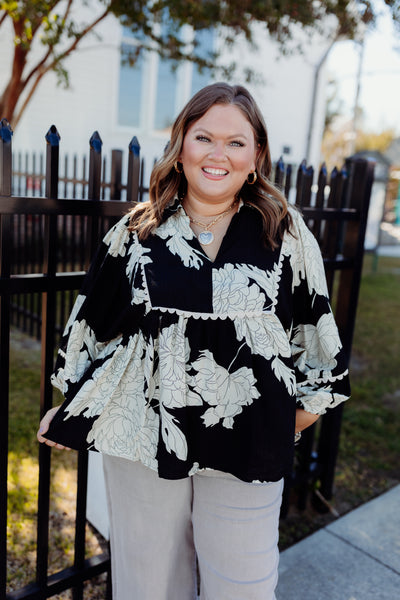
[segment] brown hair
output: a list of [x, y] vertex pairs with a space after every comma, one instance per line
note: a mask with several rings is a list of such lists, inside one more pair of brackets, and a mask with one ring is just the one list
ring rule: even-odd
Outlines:
[[190, 126], [199, 119], [214, 105], [233, 105], [240, 109], [253, 128], [256, 143], [259, 148], [256, 163], [257, 181], [251, 185], [245, 182], [238, 196], [247, 204], [252, 206], [262, 214], [266, 243], [272, 248], [276, 247], [276, 238], [290, 228], [291, 218], [288, 212], [286, 197], [269, 181], [272, 166], [266, 128], [262, 115], [253, 98], [245, 88], [239, 85], [232, 86], [225, 83], [214, 83], [197, 92], [178, 115], [172, 128], [171, 139], [162, 156], [155, 165], [150, 178], [149, 201], [137, 204], [131, 211], [130, 230], [136, 230], [140, 239], [146, 239], [157, 227], [162, 222], [164, 210], [177, 195], [182, 199], [186, 193], [187, 183], [184, 173], [175, 172], [174, 163], [179, 160], [185, 136]]

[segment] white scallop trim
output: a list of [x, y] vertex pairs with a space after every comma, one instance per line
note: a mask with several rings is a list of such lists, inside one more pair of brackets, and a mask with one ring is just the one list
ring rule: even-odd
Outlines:
[[256, 311], [248, 312], [243, 310], [241, 311], [236, 311], [221, 313], [204, 313], [187, 311], [171, 307], [153, 306], [152, 309], [165, 313], [176, 314], [185, 317], [190, 317], [195, 319], [210, 320], [208, 319], [215, 320], [220, 319], [224, 320], [228, 319], [245, 318], [262, 318], [268, 316], [275, 316], [273, 311]]
[[300, 387], [304, 385], [311, 385], [323, 383], [333, 382], [338, 380], [342, 380], [345, 376], [347, 376], [349, 372], [347, 368], [344, 372], [338, 375], [334, 376], [333, 375], [320, 378], [306, 379], [302, 381], [297, 383]]

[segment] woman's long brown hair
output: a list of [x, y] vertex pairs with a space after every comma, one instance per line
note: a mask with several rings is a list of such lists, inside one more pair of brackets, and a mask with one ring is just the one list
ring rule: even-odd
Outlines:
[[196, 93], [179, 114], [172, 128], [171, 139], [162, 156], [155, 165], [150, 178], [149, 201], [137, 204], [131, 211], [130, 229], [136, 231], [140, 239], [145, 240], [162, 222], [164, 210], [176, 196], [183, 198], [187, 188], [187, 182], [184, 173], [177, 173], [173, 165], [179, 160], [185, 136], [190, 126], [199, 119], [214, 105], [233, 105], [240, 109], [253, 128], [256, 144], [259, 148], [256, 163], [257, 180], [252, 186], [245, 181], [238, 195], [247, 204], [252, 206], [262, 214], [266, 244], [273, 248], [276, 247], [277, 236], [282, 237], [284, 231], [289, 230], [291, 225], [291, 217], [288, 211], [286, 198], [269, 180], [272, 166], [266, 127], [262, 116], [255, 101], [246, 88], [238, 85], [232, 86], [225, 83], [214, 83]]

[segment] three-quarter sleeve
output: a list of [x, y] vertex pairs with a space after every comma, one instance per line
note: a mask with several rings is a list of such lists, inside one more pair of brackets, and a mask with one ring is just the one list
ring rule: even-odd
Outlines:
[[316, 240], [305, 224], [301, 216], [294, 213], [295, 228], [290, 259], [292, 267], [293, 277], [292, 285], [293, 317], [290, 339], [292, 355], [296, 373], [297, 391], [297, 405], [308, 412], [320, 415], [348, 399], [350, 392], [348, 376], [348, 360], [343, 348], [330, 304], [322, 257]]

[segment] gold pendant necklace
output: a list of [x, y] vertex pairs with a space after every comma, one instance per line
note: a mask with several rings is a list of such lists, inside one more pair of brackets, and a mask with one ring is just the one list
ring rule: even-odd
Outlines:
[[238, 200], [235, 200], [225, 211], [217, 215], [214, 220], [207, 224], [201, 222], [194, 219], [187, 213], [189, 217], [190, 222], [203, 227], [203, 231], [200, 232], [197, 237], [201, 245], [207, 245], [211, 244], [214, 240], [214, 235], [209, 229], [217, 223], [226, 215], [227, 215], [234, 206]]

